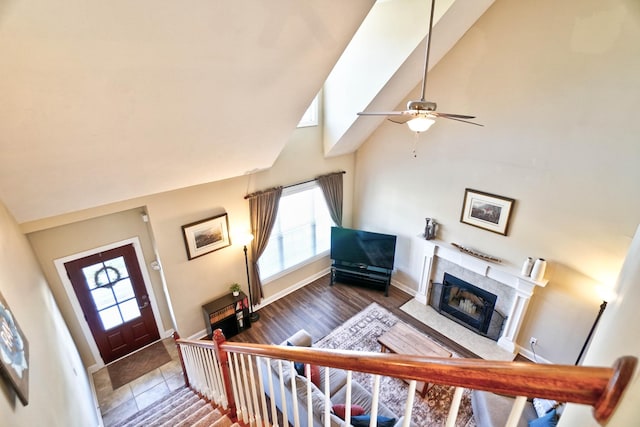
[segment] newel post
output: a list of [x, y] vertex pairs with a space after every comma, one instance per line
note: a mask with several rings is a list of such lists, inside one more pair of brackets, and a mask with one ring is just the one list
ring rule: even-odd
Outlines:
[[175, 331], [174, 331], [172, 335], [173, 338], [177, 348], [177, 351], [181, 365], [185, 384], [186, 387], [190, 387], [190, 386], [186, 369], [182, 353], [181, 347], [178, 342], [180, 338], [179, 334]]
[[225, 391], [229, 407], [229, 411], [228, 415], [232, 421], [237, 422], [237, 414], [229, 368], [228, 353], [220, 348], [220, 345], [224, 343], [226, 339], [221, 329], [216, 329], [213, 333], [212, 339], [214, 343], [215, 350], [218, 361], [219, 361], [223, 379]]

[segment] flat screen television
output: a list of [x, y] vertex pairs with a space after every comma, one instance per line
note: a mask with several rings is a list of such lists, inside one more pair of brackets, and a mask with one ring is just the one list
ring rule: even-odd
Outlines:
[[330, 255], [332, 260], [362, 266], [370, 266], [388, 269], [393, 269], [394, 264], [395, 250], [397, 236], [352, 229], [336, 227], [332, 227], [331, 232], [331, 248]]

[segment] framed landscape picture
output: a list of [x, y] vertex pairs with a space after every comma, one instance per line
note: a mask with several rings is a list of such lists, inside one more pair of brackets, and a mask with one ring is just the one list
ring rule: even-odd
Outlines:
[[228, 217], [226, 213], [220, 215], [199, 221], [182, 226], [185, 244], [187, 252], [188, 258], [190, 260], [225, 247], [231, 245], [229, 233]]
[[510, 198], [500, 196], [466, 188], [465, 193], [460, 221], [464, 223], [503, 235], [507, 235], [510, 218], [513, 206], [515, 200]]
[[28, 361], [29, 357], [28, 342], [20, 328], [2, 294], [0, 294], [0, 369], [2, 376], [6, 378], [15, 391], [22, 404], [26, 406], [28, 403], [29, 381], [29, 368]]

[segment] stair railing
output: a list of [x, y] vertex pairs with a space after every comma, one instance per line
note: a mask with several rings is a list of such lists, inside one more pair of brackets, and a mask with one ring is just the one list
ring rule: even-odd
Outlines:
[[[313, 425], [313, 414], [321, 413], [326, 427], [330, 426], [329, 373], [331, 368], [347, 371], [346, 422], [350, 422], [351, 390], [351, 372], [364, 372], [373, 375], [372, 405], [371, 418], [375, 419], [378, 414], [380, 376], [409, 380], [403, 426], [408, 427], [411, 423], [413, 402], [417, 382], [454, 386], [455, 390], [449, 410], [446, 426], [454, 426], [464, 389], [483, 390], [516, 397], [506, 427], [515, 427], [522, 414], [527, 398], [535, 397], [588, 405], [593, 408], [594, 420], [604, 426], [613, 413], [635, 370], [637, 359], [631, 356], [620, 357], [612, 367], [598, 367], [525, 363], [456, 358], [435, 358], [409, 355], [242, 343], [225, 341], [221, 331], [216, 330], [213, 341], [194, 341], [178, 339], [177, 343], [184, 359], [185, 375], [191, 387], [228, 411], [233, 420], [256, 426], [279, 426], [274, 397], [279, 395], [284, 426]], [[310, 364], [325, 368], [324, 402], [316, 402], [312, 393]], [[294, 370], [294, 361], [306, 364], [306, 379], [302, 383]], [[266, 379], [259, 364], [276, 367], [277, 377], [271, 368], [266, 370]], [[299, 408], [305, 408], [309, 418], [300, 421]], [[288, 370], [290, 383], [285, 384], [284, 373]], [[287, 389], [292, 390], [290, 403], [286, 397]], [[271, 398], [271, 406], [267, 405], [265, 391]], [[287, 419], [290, 412], [294, 415], [292, 420]], [[298, 402], [299, 393], [305, 401]]]

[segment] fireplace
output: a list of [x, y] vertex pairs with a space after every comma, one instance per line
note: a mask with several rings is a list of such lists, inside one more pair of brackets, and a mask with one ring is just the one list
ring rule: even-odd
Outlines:
[[476, 286], [446, 272], [442, 283], [434, 283], [431, 305], [444, 315], [477, 333], [495, 340], [499, 339], [505, 317], [495, 309], [497, 295]]
[[[520, 331], [530, 300], [536, 288], [547, 286], [548, 280], [536, 281], [529, 277], [522, 277], [520, 268], [516, 268], [508, 263], [496, 263], [474, 257], [461, 251], [452, 245], [438, 240], [426, 240], [421, 236], [416, 236], [414, 242], [417, 248], [422, 248], [422, 253], [417, 256], [412, 270], [419, 279], [418, 291], [415, 297], [417, 301], [430, 306], [444, 316], [438, 308], [443, 284], [435, 284], [443, 281], [444, 273], [453, 274], [498, 296], [487, 334], [491, 338], [497, 341], [498, 345], [510, 352], [515, 352], [517, 347], [515, 341]], [[447, 331], [439, 331], [447, 336]]]

